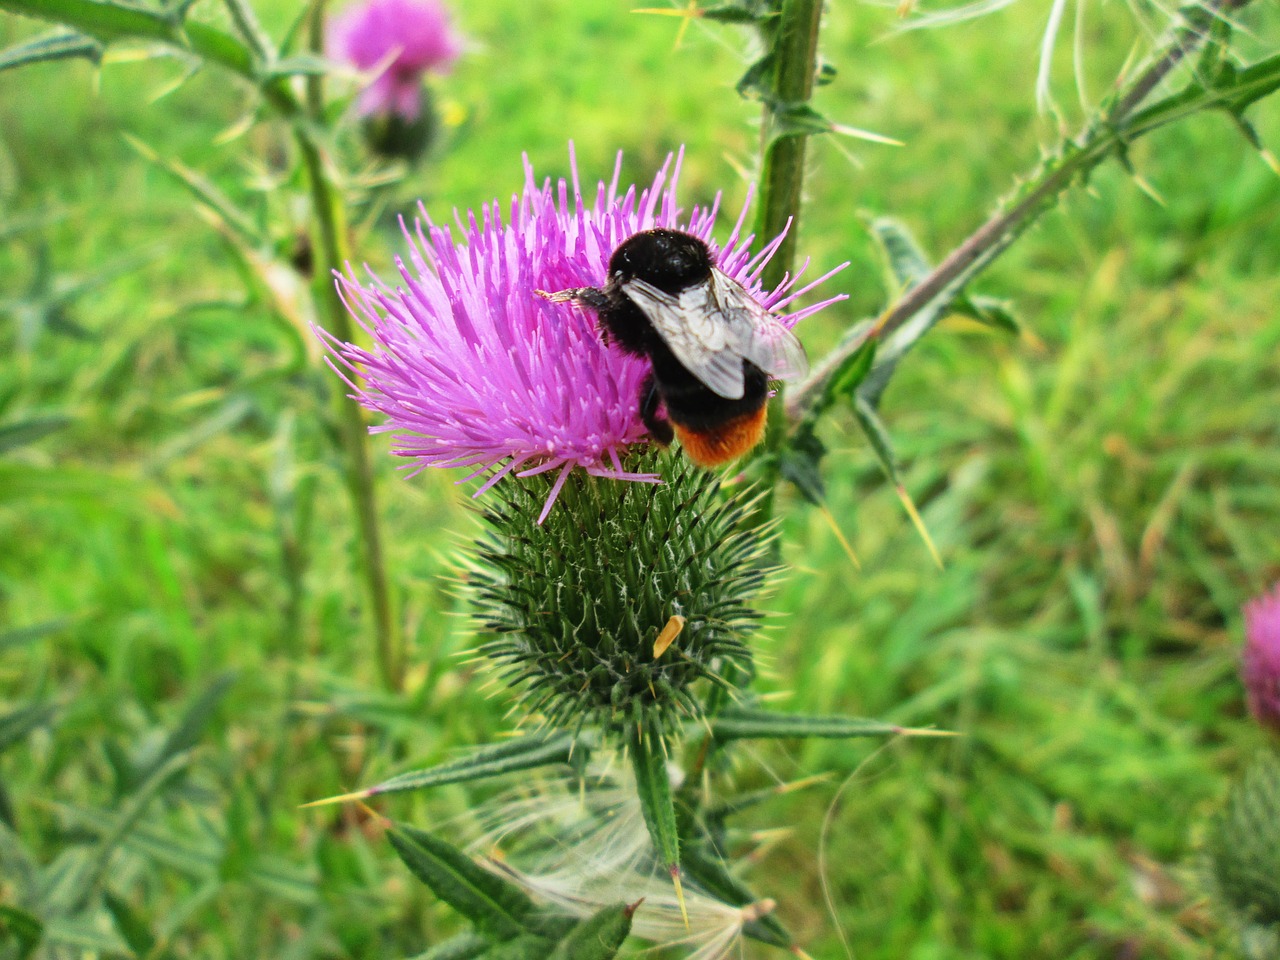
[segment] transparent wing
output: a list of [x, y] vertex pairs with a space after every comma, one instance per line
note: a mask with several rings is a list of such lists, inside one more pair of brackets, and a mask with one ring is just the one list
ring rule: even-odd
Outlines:
[[712, 284], [699, 284], [676, 295], [669, 294], [641, 280], [635, 279], [622, 285], [622, 290], [644, 314], [680, 363], [703, 384], [718, 395], [727, 399], [740, 399], [744, 396], [745, 386], [742, 364], [744, 346], [751, 338], [750, 330], [737, 329], [737, 325], [751, 320], [745, 317], [731, 318], [722, 315]]
[[807, 375], [809, 368], [806, 352], [796, 336], [772, 314], [767, 311], [739, 284], [718, 270], [713, 270], [711, 289], [721, 315], [727, 319], [729, 328], [741, 334], [741, 339], [734, 348], [742, 358], [749, 360], [772, 378], [787, 381], [800, 379]]

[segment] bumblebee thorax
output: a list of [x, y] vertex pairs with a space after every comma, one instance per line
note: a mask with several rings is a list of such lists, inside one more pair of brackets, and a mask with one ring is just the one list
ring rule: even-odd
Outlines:
[[677, 293], [708, 278], [715, 262], [708, 247], [701, 239], [687, 233], [665, 229], [654, 229], [635, 234], [617, 247], [610, 260], [609, 273], [611, 282], [621, 284], [633, 279], [642, 280], [668, 293]]

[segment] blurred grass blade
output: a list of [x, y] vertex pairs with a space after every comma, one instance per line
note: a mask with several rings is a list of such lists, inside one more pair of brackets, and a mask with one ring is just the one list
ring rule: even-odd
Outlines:
[[667, 767], [666, 745], [660, 721], [654, 718], [637, 717], [631, 726], [628, 751], [636, 781], [636, 790], [645, 822], [661, 862], [670, 874], [686, 925], [688, 921], [680, 876], [680, 844], [671, 783]]
[[[575, 748], [575, 738], [572, 734], [562, 733], [554, 735], [532, 734], [500, 745], [481, 748], [454, 760], [432, 767], [399, 775], [370, 788], [302, 805], [311, 807], [446, 784], [467, 782], [552, 764], [568, 763]], [[583, 750], [585, 746], [579, 741], [576, 750]]]
[[104, 902], [114, 921], [117, 930], [135, 956], [141, 958], [149, 957], [156, 945], [156, 940], [144, 918], [125, 900], [108, 890], [104, 894]]
[[5, 715], [0, 715], [0, 754], [32, 731], [48, 723], [56, 713], [57, 707], [47, 704], [41, 704], [19, 708]]
[[187, 190], [202, 204], [208, 207], [240, 236], [252, 244], [259, 245], [265, 242], [265, 237], [247, 213], [242, 211], [215, 185], [203, 175], [177, 160], [161, 157], [159, 153], [142, 140], [127, 133], [121, 133], [122, 138], [142, 157], [166, 173]]
[[875, 720], [834, 715], [795, 715], [750, 708], [731, 708], [710, 720], [713, 736], [721, 743], [742, 739], [767, 738], [846, 738], [876, 736], [919, 735], [946, 735], [933, 731], [911, 729]]
[[43, 925], [35, 916], [12, 906], [0, 904], [0, 948], [11, 943], [14, 947], [14, 951], [11, 955], [6, 951], [5, 956], [11, 956], [19, 960], [26, 960], [33, 956], [43, 937]]
[[550, 956], [550, 960], [613, 960], [631, 931], [632, 919], [637, 906], [620, 902], [601, 909], [574, 927], [560, 942]]
[[511, 940], [531, 932], [525, 923], [535, 912], [534, 903], [515, 885], [480, 866], [459, 849], [431, 834], [405, 825], [388, 830], [388, 838], [405, 865], [443, 901], [471, 921], [482, 932], [498, 940]]
[[6, 453], [14, 449], [34, 442], [69, 425], [73, 421], [69, 417], [61, 415], [48, 415], [8, 424], [0, 425], [0, 454]]
[[27, 644], [64, 630], [74, 622], [71, 618], [59, 618], [30, 626], [0, 631], [0, 652]]
[[42, 62], [83, 57], [97, 64], [101, 61], [103, 47], [98, 41], [78, 33], [56, 30], [0, 51], [0, 71]]
[[233, 671], [226, 671], [214, 678], [206, 688], [186, 710], [178, 724], [169, 734], [155, 757], [135, 775], [135, 782], [144, 781], [179, 754], [185, 753], [197, 745], [203, 732], [222, 700], [234, 684], [237, 674]]

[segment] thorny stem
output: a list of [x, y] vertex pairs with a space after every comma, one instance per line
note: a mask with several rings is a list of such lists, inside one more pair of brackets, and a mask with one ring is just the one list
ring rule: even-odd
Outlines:
[[[846, 342], [823, 359], [806, 382], [792, 392], [786, 403], [787, 418], [793, 422], [802, 418], [810, 405], [820, 396], [828, 378], [872, 336], [886, 337], [940, 297], [953, 295], [1008, 248], [1036, 218], [1051, 208], [1051, 201], [1114, 151], [1146, 132], [1186, 115], [1185, 109], [1134, 116], [1136, 110], [1174, 68], [1199, 47], [1207, 36], [1206, 25], [1211, 19], [1244, 7], [1251, 0], [1208, 0], [1201, 9], [1205, 21], [1179, 28], [1168, 47], [1144, 70], [1103, 118], [1093, 120], [1073, 141], [1067, 141], [1073, 152], [1059, 164], [1048, 166], [1039, 179], [1012, 207], [991, 217], [956, 248], [859, 338]], [[1201, 103], [1200, 109], [1220, 103]]]
[[[760, 179], [760, 208], [755, 227], [756, 237], [773, 238], [786, 231], [785, 238], [765, 268], [762, 279], [765, 289], [775, 289], [794, 268], [808, 135], [796, 131], [779, 132], [779, 117], [784, 110], [808, 103], [813, 89], [823, 0], [782, 0], [777, 25], [763, 28], [765, 43], [775, 58], [769, 94], [765, 104], [762, 127], [762, 163]], [[771, 415], [764, 446], [775, 451], [785, 440], [782, 399], [780, 395], [770, 402]], [[760, 526], [773, 515], [772, 486], [747, 521]]]
[[773, 238], [788, 229], [787, 235], [763, 272], [762, 283], [767, 290], [776, 287], [788, 273], [793, 273], [799, 216], [801, 207], [807, 135], [795, 132], [779, 133], [777, 121], [781, 111], [807, 102], [812, 94], [822, 4], [820, 0], [783, 0], [779, 19], [771, 47], [776, 58], [769, 100], [765, 103], [762, 134], [762, 169], [760, 181], [760, 211], [755, 232], [758, 237]]
[[[368, 433], [361, 408], [356, 400], [340, 392], [337, 402], [339, 440], [346, 457], [346, 480], [356, 515], [361, 551], [360, 560], [373, 613], [377, 659], [385, 687], [398, 693], [403, 687], [404, 654], [402, 637], [393, 612], [381, 538], [374, 480], [368, 452]], [[347, 260], [345, 219], [342, 205], [333, 190], [320, 149], [309, 133], [300, 125], [294, 125], [295, 138], [302, 156], [312, 198], [317, 259], [313, 292], [327, 329], [342, 342], [353, 342], [354, 328], [333, 281], [334, 274]], [[322, 96], [308, 96], [309, 102], [322, 103]]]

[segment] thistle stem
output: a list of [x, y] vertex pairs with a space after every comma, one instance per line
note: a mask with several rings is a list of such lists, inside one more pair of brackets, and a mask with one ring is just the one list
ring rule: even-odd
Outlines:
[[[393, 613], [378, 516], [375, 485], [368, 452], [368, 433], [361, 408], [356, 400], [340, 393], [337, 400], [338, 438], [346, 459], [346, 479], [357, 522], [361, 567], [373, 613], [377, 659], [385, 687], [398, 693], [403, 687], [404, 642]], [[312, 290], [319, 310], [325, 318], [325, 327], [342, 342], [354, 341], [353, 325], [334, 284], [334, 273], [348, 260], [344, 211], [330, 181], [318, 145], [300, 124], [293, 128], [308, 179], [313, 209], [317, 266]]]
[[1201, 88], [1196, 96], [1174, 95], [1144, 111], [1137, 110], [1170, 72], [1204, 42], [1211, 19], [1246, 5], [1250, 0], [1209, 0], [1191, 14], [1197, 18], [1177, 30], [1167, 46], [1116, 100], [1110, 112], [1093, 119], [1077, 137], [1065, 143], [1059, 161], [1042, 165], [1016, 203], [991, 217], [960, 244], [860, 337], [840, 345], [819, 363], [808, 380], [792, 392], [786, 402], [787, 419], [797, 422], [821, 395], [829, 377], [873, 335], [883, 339], [941, 297], [951, 297], [989, 265], [1073, 184], [1082, 180], [1094, 167], [1141, 135], [1200, 110], [1218, 107], [1237, 110], [1275, 90], [1275, 69], [1270, 59], [1256, 66], [1256, 81], [1233, 89], [1231, 98], [1225, 98], [1210, 88]]
[[760, 182], [760, 209], [755, 230], [757, 237], [772, 238], [787, 230], [786, 237], [765, 269], [762, 280], [766, 289], [773, 289], [794, 267], [797, 233], [802, 197], [807, 135], [799, 132], [780, 132], [780, 120], [785, 111], [804, 104], [811, 98], [816, 67], [817, 47], [822, 6], [821, 0], [783, 0], [779, 20], [768, 36], [775, 63], [770, 95], [764, 107], [762, 138], [762, 166]]

